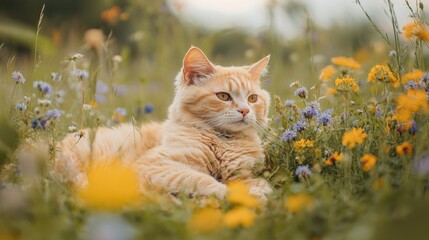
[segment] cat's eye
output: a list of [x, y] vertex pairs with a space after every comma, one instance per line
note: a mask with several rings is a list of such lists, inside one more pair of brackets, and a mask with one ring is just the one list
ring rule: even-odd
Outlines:
[[256, 94], [253, 94], [248, 97], [248, 102], [253, 103], [255, 103], [257, 101], [258, 97]]
[[216, 93], [216, 95], [220, 100], [225, 101], [229, 101], [233, 99], [231, 97], [228, 93], [224, 92], [218, 92], [220, 93]]

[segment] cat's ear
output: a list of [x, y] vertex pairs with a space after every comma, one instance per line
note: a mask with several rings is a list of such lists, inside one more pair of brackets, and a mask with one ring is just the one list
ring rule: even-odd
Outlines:
[[257, 81], [260, 77], [262, 75], [265, 73], [268, 63], [270, 59], [270, 55], [268, 55], [249, 67], [249, 69], [248, 70], [251, 76], [251, 79]]
[[196, 47], [192, 46], [188, 51], [185, 56], [183, 62], [183, 79], [186, 85], [190, 85], [193, 84], [199, 80], [206, 78], [210, 75], [216, 70], [214, 66], [200, 49]]

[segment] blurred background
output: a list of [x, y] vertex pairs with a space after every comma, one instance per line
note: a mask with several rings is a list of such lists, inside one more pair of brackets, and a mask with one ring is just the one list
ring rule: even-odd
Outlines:
[[[84, 54], [92, 62], [99, 61], [99, 73], [96, 77], [111, 83], [111, 89], [123, 89], [117, 93], [128, 96], [124, 100], [129, 105], [148, 103], [154, 106], [156, 119], [165, 117], [166, 109], [173, 95], [173, 79], [180, 67], [183, 56], [191, 44], [202, 48], [213, 62], [220, 65], [248, 65], [268, 54], [272, 54], [269, 74], [266, 80], [266, 87], [274, 94], [287, 96], [294, 90], [289, 88], [290, 82], [299, 81], [311, 87], [318, 79], [318, 71], [329, 62], [331, 57], [340, 55], [353, 57], [362, 64], [370, 64], [386, 61], [390, 50], [377, 34], [355, 0], [189, 0], [174, 0], [158, 1], [136, 0], [1, 0], [0, 5], [0, 62], [9, 67], [8, 71], [17, 70], [25, 71], [37, 65], [38, 71], [34, 71], [33, 80], [49, 78], [46, 73], [60, 71], [61, 61], [77, 52]], [[362, 0], [362, 4], [382, 31], [390, 34], [392, 29], [387, 7], [384, 1]], [[411, 21], [405, 1], [392, 0], [401, 27]], [[120, 56], [119, 70], [115, 73], [114, 80], [117, 87], [113, 86], [111, 58], [116, 55]], [[10, 56], [14, 56], [12, 65]], [[90, 68], [90, 63], [83, 67]]]

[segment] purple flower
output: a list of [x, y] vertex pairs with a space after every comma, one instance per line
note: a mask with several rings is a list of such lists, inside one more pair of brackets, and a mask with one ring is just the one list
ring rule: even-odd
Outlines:
[[44, 94], [50, 94], [52, 91], [52, 86], [48, 83], [41, 81], [36, 81], [33, 83], [33, 87], [36, 89], [37, 89]]
[[294, 93], [295, 96], [298, 96], [302, 98], [307, 98], [308, 92], [306, 88], [307, 87], [301, 87], [297, 89], [296, 89]]
[[281, 137], [281, 140], [287, 142], [293, 139], [297, 136], [297, 133], [295, 131], [289, 130], [285, 130], [287, 131], [284, 131]]
[[60, 118], [62, 114], [61, 115], [61, 111], [57, 109], [51, 109], [53, 110], [48, 110], [46, 114], [46, 117], [49, 119], [56, 119]]
[[115, 95], [121, 96], [125, 96], [127, 94], [128, 90], [128, 88], [124, 85], [118, 85], [114, 87], [114, 91]]
[[98, 80], [96, 84], [96, 93], [99, 94], [104, 94], [108, 93], [109, 89], [109, 86], [107, 84], [100, 80]]
[[146, 104], [144, 107], [144, 112], [147, 113], [152, 113], [154, 111], [154, 107], [150, 104]]
[[413, 119], [411, 124], [411, 126], [408, 130], [409, 134], [414, 135], [418, 132], [419, 129], [415, 121]]
[[404, 87], [406, 90], [411, 89], [417, 89], [419, 88], [418, 84], [414, 81], [410, 80], [411, 81], [408, 81], [406, 85]]
[[295, 172], [295, 175], [299, 177], [304, 177], [313, 175], [312, 174], [312, 173], [308, 165], [301, 165], [303, 166], [298, 166]]
[[43, 117], [39, 117], [31, 121], [31, 127], [34, 129], [41, 129], [45, 130], [47, 126], [48, 121], [44, 118]]
[[77, 77], [81, 80], [85, 79], [83, 78], [88, 79], [89, 77], [89, 72], [85, 70], [80, 69], [76, 69], [72, 71], [72, 75], [73, 75]]
[[293, 125], [293, 127], [292, 127], [295, 132], [300, 132], [304, 130], [308, 125], [309, 124], [305, 121], [299, 120], [298, 122]]
[[284, 104], [286, 104], [284, 105], [289, 107], [294, 105], [295, 101], [295, 100], [288, 99], [290, 100], [285, 100]]
[[61, 81], [62, 79], [62, 75], [57, 72], [52, 72], [51, 75], [51, 79], [54, 81]]
[[302, 114], [304, 118], [311, 119], [313, 117], [318, 115], [318, 111], [315, 108], [311, 107], [306, 107], [306, 108], [302, 110]]
[[26, 80], [21, 72], [15, 71], [13, 72], [12, 73], [12, 77], [15, 81], [18, 85], [19, 83], [24, 84]]
[[124, 116], [124, 118], [127, 114], [127, 110], [124, 108], [116, 108], [115, 112], [119, 115]]
[[323, 125], [324, 126], [329, 125], [327, 124], [332, 123], [333, 119], [332, 121], [332, 115], [333, 109], [329, 109], [319, 115], [317, 118], [318, 123]]
[[16, 105], [16, 110], [22, 111], [27, 109], [27, 105], [24, 103], [19, 103], [17, 104]]

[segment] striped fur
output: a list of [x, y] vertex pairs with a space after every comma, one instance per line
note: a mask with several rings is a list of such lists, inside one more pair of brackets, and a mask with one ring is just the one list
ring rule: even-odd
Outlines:
[[[99, 163], [108, 159], [119, 158], [137, 170], [142, 181], [142, 192], [147, 187], [159, 187], [173, 193], [180, 192], [191, 195], [213, 195], [222, 200], [226, 194], [226, 183], [240, 179], [249, 184], [250, 193], [263, 199], [273, 191], [265, 180], [253, 176], [252, 171], [257, 163], [264, 163], [264, 155], [257, 129], [266, 125], [268, 109], [270, 102], [269, 94], [261, 88], [259, 78], [268, 63], [269, 56], [249, 67], [223, 67], [213, 65], [198, 48], [192, 47], [185, 56], [183, 67], [176, 78], [176, 95], [169, 109], [168, 119], [163, 124], [151, 123], [136, 127], [129, 124], [123, 124], [115, 128], [99, 128], [93, 134], [87, 129], [84, 138], [77, 142], [77, 138], [71, 134], [58, 144], [58, 153], [56, 159], [56, 170], [78, 185], [84, 185], [86, 180], [84, 171], [88, 165], [88, 158]], [[217, 92], [225, 92], [231, 95], [233, 101], [222, 101], [216, 96]], [[258, 100], [254, 103], [247, 102], [250, 94], [258, 94]], [[248, 109], [249, 113], [245, 116], [237, 110]], [[94, 136], [92, 141], [90, 135]]]

